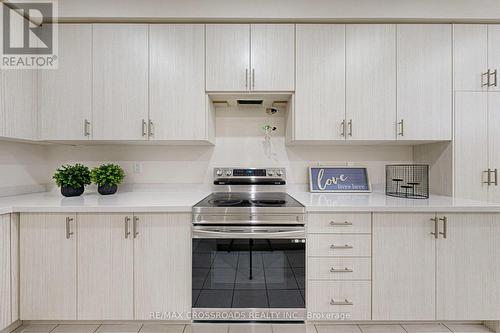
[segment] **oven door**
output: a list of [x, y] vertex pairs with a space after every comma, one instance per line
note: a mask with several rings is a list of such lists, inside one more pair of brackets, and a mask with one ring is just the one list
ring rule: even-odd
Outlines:
[[192, 288], [193, 320], [199, 321], [228, 320], [253, 321], [303, 321], [305, 317], [305, 230], [303, 226], [262, 226], [256, 227], [234, 226], [193, 226], [192, 261]]

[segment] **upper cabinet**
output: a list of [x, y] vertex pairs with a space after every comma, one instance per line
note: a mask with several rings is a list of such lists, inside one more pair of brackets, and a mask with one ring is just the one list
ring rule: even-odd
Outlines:
[[148, 139], [148, 57], [148, 25], [142, 24], [95, 24], [93, 28], [93, 140], [144, 140]]
[[38, 101], [40, 120], [40, 139], [45, 140], [87, 140], [91, 138], [92, 112], [92, 25], [84, 24], [59, 25], [58, 69], [40, 70], [38, 76]]
[[397, 26], [397, 139], [402, 140], [451, 140], [452, 134], [452, 34], [450, 25], [442, 24], [403, 24]]
[[500, 86], [498, 82], [498, 72], [500, 69], [500, 25], [457, 24], [453, 26], [454, 54], [454, 89], [460, 91], [476, 91], [499, 90]]
[[346, 25], [346, 139], [351, 140], [393, 140], [396, 115], [396, 25], [382, 24], [364, 24], [354, 25]]
[[295, 33], [295, 28], [293, 24], [208, 24], [206, 28], [206, 91], [294, 91]]
[[207, 124], [209, 113], [207, 109], [204, 82], [205, 32], [203, 24], [160, 24], [150, 26], [149, 37], [150, 56], [149, 71], [149, 140], [206, 140], [209, 136]]

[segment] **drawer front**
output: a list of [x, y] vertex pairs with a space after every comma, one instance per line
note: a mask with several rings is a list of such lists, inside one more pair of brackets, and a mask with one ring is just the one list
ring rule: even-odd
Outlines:
[[371, 257], [371, 235], [366, 235], [358, 234], [360, 235], [342, 234], [308, 234], [307, 239], [308, 255], [311, 256], [340, 257]]
[[371, 283], [368, 281], [308, 281], [307, 304], [307, 310], [312, 320], [319, 315], [327, 315], [315, 320], [325, 320], [328, 314], [333, 315], [344, 316], [348, 319], [353, 320], [371, 320]]
[[350, 214], [336, 213], [328, 214], [318, 213], [314, 213], [308, 214], [307, 228], [309, 233], [371, 233], [371, 213], [354, 213]]
[[308, 279], [331, 280], [371, 280], [371, 258], [308, 258]]

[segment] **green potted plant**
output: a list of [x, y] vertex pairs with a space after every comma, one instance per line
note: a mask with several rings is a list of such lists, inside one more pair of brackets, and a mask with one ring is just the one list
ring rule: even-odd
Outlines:
[[80, 196], [84, 191], [84, 186], [91, 184], [90, 172], [89, 168], [81, 164], [77, 164], [73, 165], [64, 165], [57, 169], [53, 177], [56, 183], [61, 189], [61, 194], [67, 197]]
[[108, 195], [116, 193], [118, 185], [122, 183], [122, 182], [125, 177], [125, 172], [119, 165], [110, 163], [111, 164], [104, 164], [98, 167], [93, 168], [91, 172], [91, 177], [93, 182], [98, 185], [98, 192], [102, 195]]

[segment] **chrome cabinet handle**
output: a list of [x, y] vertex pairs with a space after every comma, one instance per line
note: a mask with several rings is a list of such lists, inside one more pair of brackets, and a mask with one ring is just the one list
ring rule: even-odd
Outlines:
[[350, 119], [348, 123], [349, 130], [348, 134], [351, 138], [352, 136], [352, 119]]
[[[488, 69], [488, 71], [481, 74], [481, 85], [482, 87], [486, 86], [490, 86], [490, 69]], [[486, 82], [484, 82], [484, 77], [486, 77]]]
[[353, 269], [347, 268], [347, 267], [343, 269], [337, 269], [333, 267], [331, 267], [330, 272], [333, 273], [349, 273], [353, 272]]
[[399, 128], [400, 126], [400, 131], [398, 133], [399, 136], [404, 136], [404, 119], [401, 119], [399, 123], [398, 121]]
[[446, 239], [447, 237], [447, 217], [445, 216], [441, 218], [438, 219], [441, 221], [443, 221], [443, 232], [439, 232], [439, 234], [443, 235], [443, 238]]
[[148, 128], [149, 133], [149, 137], [155, 136], [154, 135], [154, 124], [152, 120], [150, 118]]
[[70, 239], [73, 234], [74, 234], [71, 230], [71, 226], [70, 224], [74, 219], [70, 217], [66, 217], [66, 239]]
[[331, 299], [330, 304], [331, 305], [353, 305], [353, 302], [348, 300], [349, 299], [346, 299], [342, 301], [336, 301], [333, 299]]
[[438, 219], [436, 217], [429, 219], [434, 222], [434, 232], [429, 233], [434, 236], [435, 239], [438, 239], [439, 235], [438, 223]]
[[332, 226], [352, 226], [352, 223], [347, 221], [341, 222], [337, 222], [331, 221], [330, 224]]
[[142, 135], [144, 138], [147, 134], [147, 124], [145, 120], [143, 118], [142, 121]]
[[329, 247], [332, 249], [352, 249], [353, 247], [353, 246], [348, 244], [342, 245], [337, 245], [333, 244]]
[[[493, 72], [487, 71], [489, 72], [488, 77], [488, 86], [495, 87], [497, 87], [497, 71], [496, 68]], [[494, 79], [493, 83], [490, 84], [490, 76], [492, 76], [492, 74]]]
[[252, 89], [256, 88], [255, 87], [255, 70], [253, 67], [252, 72], [251, 78], [252, 82]]
[[139, 217], [135, 216], [134, 215], [133, 224], [133, 237], [136, 238], [139, 234], [139, 232], [137, 230], [137, 222], [139, 221]]
[[125, 233], [124, 235], [126, 240], [129, 237], [130, 233], [129, 229], [130, 217], [126, 216], [128, 217], [125, 217]]
[[494, 169], [493, 174], [494, 172], [494, 180], [493, 182], [495, 186], [498, 186], [498, 169]]
[[483, 182], [484, 184], [491, 185], [492, 183], [491, 178], [491, 174], [492, 170], [489, 168], [485, 171], [483, 172], [487, 173], [487, 180]]
[[340, 128], [341, 126], [341, 134], [340, 132], [341, 137], [345, 137], [346, 125], [346, 123], [344, 119], [341, 123]]
[[248, 89], [248, 77], [249, 71], [247, 67], [245, 70], [245, 89]]
[[84, 136], [90, 136], [90, 123], [86, 118], [84, 121]]

